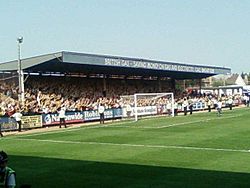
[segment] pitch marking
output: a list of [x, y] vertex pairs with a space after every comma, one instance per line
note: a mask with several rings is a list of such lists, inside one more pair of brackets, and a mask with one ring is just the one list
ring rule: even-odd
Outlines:
[[47, 140], [39, 139], [32, 139], [18, 138], [14, 138], [11, 140], [24, 141], [28, 141], [47, 142], [52, 143], [71, 144], [75, 144], [94, 145], [103, 145], [110, 146], [129, 147], [135, 147], [154, 148], [173, 149], [198, 150], [207, 151], [212, 151], [231, 152], [237, 152], [246, 153], [250, 153], [250, 150], [238, 149], [233, 149], [215, 148], [202, 147], [184, 146], [180, 146], [168, 145], [170, 146], [164, 145], [153, 145], [135, 144], [124, 144], [114, 143], [96, 142], [89, 142], [71, 141], [54, 140], [50, 140], [46, 139]]
[[201, 120], [193, 121], [178, 123], [176, 123], [168, 125], [151, 127], [145, 126], [147, 127], [139, 126], [123, 126], [123, 124], [130, 124], [135, 122], [133, 121], [129, 122], [125, 122], [117, 123], [109, 125], [101, 125], [82, 127], [78, 127], [65, 130], [61, 130], [46, 132], [29, 134], [27, 135], [16, 135], [18, 138], [25, 137], [35, 136], [44, 135], [61, 133], [68, 132], [77, 131], [85, 129], [89, 129], [104, 128], [112, 127], [113, 128], [126, 128], [145, 129], [157, 129], [173, 127], [178, 126], [204, 122], [221, 119], [235, 118], [236, 117], [243, 116], [241, 115], [234, 115], [236, 116], [231, 116], [216, 118], [203, 119]]

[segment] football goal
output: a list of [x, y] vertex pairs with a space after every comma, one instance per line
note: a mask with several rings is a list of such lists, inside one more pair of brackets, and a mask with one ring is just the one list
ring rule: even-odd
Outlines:
[[174, 116], [174, 94], [172, 93], [134, 93], [136, 94], [132, 95], [121, 96], [121, 98], [123, 106], [123, 117], [129, 119], [133, 119], [137, 122], [140, 117], [147, 116], [152, 116], [164, 114], [171, 116]]

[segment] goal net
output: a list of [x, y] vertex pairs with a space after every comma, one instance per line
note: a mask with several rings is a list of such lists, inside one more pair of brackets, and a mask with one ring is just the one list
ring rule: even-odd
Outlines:
[[165, 114], [170, 116], [174, 116], [174, 97], [173, 93], [137, 93], [133, 95], [131, 95], [121, 96], [123, 113], [123, 118], [129, 119], [133, 119], [137, 122], [140, 117], [147, 116], [152, 116]]

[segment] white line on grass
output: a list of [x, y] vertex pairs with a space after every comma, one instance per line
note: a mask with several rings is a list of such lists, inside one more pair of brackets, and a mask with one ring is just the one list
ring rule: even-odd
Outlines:
[[233, 116], [228, 116], [224, 117], [212, 118], [204, 119], [195, 121], [191, 121], [187, 122], [179, 123], [169, 125], [154, 127], [158, 129], [162, 128], [166, 128], [176, 126], [190, 124], [196, 123], [200, 123], [209, 121], [214, 120], [226, 119], [238, 117], [243, 116], [241, 115], [235, 115]]
[[124, 144], [114, 143], [96, 142], [89, 142], [71, 141], [55, 140], [51, 140], [45, 139], [47, 140], [39, 139], [32, 139], [16, 138], [12, 138], [12, 140], [23, 141], [28, 141], [47, 142], [52, 143], [71, 144], [75, 144], [94, 145], [103, 145], [110, 146], [129, 147], [137, 147], [150, 148], [154, 148], [173, 149], [177, 149], [192, 150], [211, 151], [231, 152], [237, 152], [246, 153], [250, 153], [250, 150], [236, 149], [232, 149], [214, 148], [202, 147], [184, 146], [180, 146], [168, 145], [170, 146], [164, 145], [153, 145], [135, 144]]
[[69, 129], [53, 131], [38, 133], [29, 134], [25, 135], [17, 135], [17, 137], [26, 137], [43, 135], [54, 134], [67, 132], [78, 131], [84, 129], [91, 129], [112, 127], [125, 128], [145, 129], [156, 129], [167, 128], [177, 126], [186, 125], [196, 123], [207, 122], [207, 121], [223, 119], [233, 118], [238, 117], [243, 115], [241, 114], [238, 115], [230, 116], [216, 118], [212, 118], [199, 120], [186, 122], [170, 124], [171, 125], [157, 126], [124, 126], [124, 124], [129, 124], [134, 123], [134, 121], [124, 122], [117, 123], [109, 125], [98, 125], [94, 126], [78, 127]]
[[[206, 122], [214, 120], [226, 119], [238, 117], [242, 116], [242, 114], [238, 114], [240, 115], [227, 116], [223, 117], [219, 117], [204, 119], [192, 121], [177, 123], [172, 124], [168, 125], [158, 126], [132, 126], [134, 127], [128, 126], [117, 126], [120, 127], [125, 127], [123, 128], [127, 127], [141, 129], [158, 129], [171, 127], [190, 124], [197, 123], [199, 123]], [[116, 127], [112, 125], [111, 125], [108, 127]]]
[[[94, 125], [87, 126], [83, 127], [85, 126], [79, 127], [71, 128], [63, 130], [59, 129], [61, 130], [50, 131], [46, 132], [34, 133], [22, 135], [16, 135], [16, 137], [21, 138], [19, 137], [24, 137], [37, 136], [42, 135], [55, 134], [59, 133], [70, 132], [77, 131], [85, 129], [93, 129], [109, 127], [120, 127], [120, 126], [119, 125], [131, 123], [134, 123], [132, 122], [123, 122], [119, 123], [115, 123], [115, 125], [98, 125], [92, 126]], [[121, 126], [121, 127], [125, 127], [126, 126]], [[4, 139], [8, 139], [10, 138], [6, 138]], [[129, 125], [128, 127], [130, 127]], [[12, 139], [11, 137], [10, 139]]]

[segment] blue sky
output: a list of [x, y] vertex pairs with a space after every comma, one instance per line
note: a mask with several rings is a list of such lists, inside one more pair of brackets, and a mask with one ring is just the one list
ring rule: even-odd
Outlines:
[[70, 0], [0, 0], [0, 62], [10, 61], [17, 58], [17, 46], [16, 39], [19, 35], [24, 37], [24, 41], [22, 45], [22, 58], [65, 50], [66, 51], [81, 52], [143, 58], [193, 64], [222, 66], [232, 68], [232, 72], [250, 72], [250, 0]]

